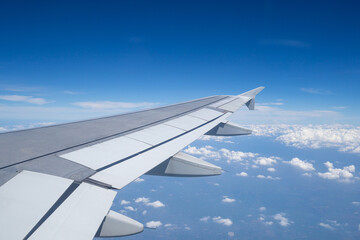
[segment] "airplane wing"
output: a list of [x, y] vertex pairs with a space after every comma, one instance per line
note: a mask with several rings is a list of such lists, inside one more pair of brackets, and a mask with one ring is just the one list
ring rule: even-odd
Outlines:
[[227, 118], [245, 104], [250, 110], [254, 109], [255, 97], [264, 87], [260, 87], [237, 96], [214, 96], [159, 108], [97, 119], [4, 133], [0, 134], [0, 239], [92, 239], [96, 236], [107, 237], [125, 236], [143, 231], [144, 225], [110, 209], [118, 189], [122, 188], [144, 174], [163, 176], [207, 176], [221, 174], [221, 168], [181, 152], [182, 149], [203, 135], [228, 136], [250, 134], [251, 131], [229, 122]]

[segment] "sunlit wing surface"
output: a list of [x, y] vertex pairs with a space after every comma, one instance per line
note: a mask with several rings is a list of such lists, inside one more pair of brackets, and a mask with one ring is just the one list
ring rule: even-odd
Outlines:
[[208, 176], [221, 174], [221, 168], [181, 152], [182, 149], [203, 135], [230, 136], [250, 134], [251, 130], [243, 128], [226, 120], [230, 115], [244, 105], [253, 111], [255, 103], [255, 97], [264, 87], [260, 87], [237, 96], [215, 96], [164, 107], [132, 113], [78, 122], [0, 134], [0, 227], [0, 239], [91, 239], [95, 236], [110, 237], [125, 236], [143, 231], [144, 225], [121, 214], [109, 210], [116, 195], [115, 189], [120, 189], [144, 174], [163, 176]]

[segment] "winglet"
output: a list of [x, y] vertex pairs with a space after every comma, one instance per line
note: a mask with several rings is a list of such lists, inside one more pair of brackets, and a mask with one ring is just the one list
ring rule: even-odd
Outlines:
[[240, 97], [244, 97], [248, 98], [246, 105], [249, 109], [250, 110], [254, 110], [255, 108], [255, 96], [265, 88], [266, 87], [259, 87], [254, 89], [239, 95], [237, 96]]
[[262, 91], [265, 87], [259, 87], [257, 88], [256, 88], [246, 92], [239, 95], [237, 96], [246, 96], [244, 97], [254, 98], [258, 93]]

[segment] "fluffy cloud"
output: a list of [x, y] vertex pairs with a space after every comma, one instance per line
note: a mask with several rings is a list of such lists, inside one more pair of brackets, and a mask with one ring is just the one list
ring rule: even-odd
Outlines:
[[288, 218], [286, 218], [284, 213], [277, 213], [279, 214], [275, 214], [273, 217], [274, 219], [278, 221], [278, 222], [281, 226], [286, 227], [290, 225], [290, 222]]
[[189, 154], [195, 155], [199, 155], [204, 157], [207, 158], [213, 158], [218, 159], [221, 157], [219, 152], [212, 150], [215, 149], [211, 146], [207, 145], [207, 146], [199, 148], [194, 147], [190, 146], [189, 146], [183, 151]]
[[266, 209], [266, 207], [261, 207], [260, 206], [259, 211], [265, 211]]
[[253, 158], [259, 154], [256, 153], [246, 152], [227, 150], [229, 149], [222, 148], [221, 150], [220, 148], [220, 152], [223, 157], [227, 159], [227, 162], [230, 163], [231, 161], [238, 162], [251, 158]]
[[236, 173], [236, 176], [246, 177], [249, 175], [245, 172], [240, 172], [242, 173]]
[[210, 218], [210, 216], [206, 216], [202, 218], [200, 218], [200, 221], [205, 222], [207, 222]]
[[279, 177], [265, 176], [260, 174], [256, 176], [258, 177], [256, 178], [263, 179], [277, 180], [281, 180], [280, 179]]
[[125, 205], [130, 204], [130, 201], [122, 200], [121, 203], [121, 205]]
[[353, 174], [355, 171], [355, 166], [353, 165], [346, 166], [342, 169], [338, 168], [334, 168], [333, 164], [330, 162], [328, 161], [323, 164], [328, 168], [328, 172], [322, 173], [319, 172], [318, 174], [321, 178], [330, 179], [336, 179], [340, 181], [344, 181], [346, 182], [350, 181], [350, 179], [354, 177]]
[[294, 158], [290, 161], [284, 161], [284, 163], [287, 163], [291, 165], [301, 169], [305, 171], [314, 171], [315, 169], [312, 164], [305, 161], [301, 160], [298, 158]]
[[137, 211], [137, 209], [136, 209], [131, 206], [127, 206], [123, 208], [130, 211]]
[[138, 203], [142, 203], [146, 205], [146, 206], [150, 206], [155, 208], [164, 207], [165, 205], [161, 202], [159, 200], [152, 202], [151, 203], [149, 198], [141, 197], [140, 197], [134, 200], [136, 201], [134, 202]]
[[225, 203], [231, 203], [237, 201], [234, 199], [228, 198], [227, 196], [223, 196], [222, 202]]
[[231, 139], [231, 137], [218, 136], [214, 136], [204, 135], [198, 139], [200, 140], [207, 141], [212, 140], [218, 142], [231, 143], [235, 143], [232, 141], [228, 139]]
[[231, 226], [233, 224], [232, 220], [231, 220], [227, 218], [223, 218], [219, 216], [217, 217], [213, 217], [212, 220], [216, 223], [221, 224], [227, 226]]
[[148, 203], [149, 202], [149, 198], [141, 197], [138, 198], [134, 200], [136, 201], [134, 202], [139, 203]]
[[218, 151], [216, 150], [211, 146], [208, 145], [200, 148], [189, 146], [183, 151], [189, 154], [196, 155], [200, 155], [201, 157], [210, 158], [216, 159], [225, 158], [228, 163], [235, 162], [240, 162], [248, 160], [253, 158], [257, 156], [259, 154], [248, 152], [234, 151], [224, 148], [223, 148]]
[[267, 171], [271, 172], [275, 172], [276, 171], [275, 168], [267, 168]]
[[254, 135], [263, 136], [275, 136], [277, 140], [282, 142], [287, 145], [299, 148], [310, 148], [315, 149], [327, 147], [328, 148], [336, 148], [340, 151], [354, 153], [360, 153], [360, 127], [356, 127], [349, 125], [306, 125], [308, 126], [300, 125], [286, 125], [257, 125], [252, 127]]
[[273, 156], [271, 157], [259, 157], [255, 160], [254, 161], [255, 164], [266, 166], [270, 166], [277, 163], [277, 160], [281, 159], [277, 157], [273, 157]]
[[156, 228], [161, 226], [163, 224], [159, 221], [150, 221], [146, 223], [146, 227], [149, 228]]
[[157, 103], [145, 102], [136, 103], [124, 102], [103, 101], [92, 101], [94, 102], [88, 101], [90, 102], [77, 102], [73, 103], [73, 105], [84, 108], [95, 109], [125, 109], [138, 108], [142, 108], [151, 107], [157, 105]]
[[151, 206], [155, 208], [164, 207], [165, 205], [161, 202], [157, 200], [157, 201], [145, 203], [147, 206]]
[[42, 105], [48, 103], [50, 103], [50, 101], [48, 101], [42, 98], [37, 98], [30, 96], [12, 95], [1, 95], [0, 98], [2, 100], [17, 102], [24, 102], [38, 105]]

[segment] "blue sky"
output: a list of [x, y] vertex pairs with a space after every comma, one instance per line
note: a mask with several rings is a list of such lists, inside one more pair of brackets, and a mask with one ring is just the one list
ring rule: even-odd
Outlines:
[[213, 95], [238, 94], [259, 86], [267, 88], [257, 96], [256, 111], [249, 111], [245, 108], [234, 114], [230, 119], [254, 130], [254, 135], [229, 139], [215, 138], [199, 140], [183, 151], [205, 159], [229, 171], [220, 176], [208, 178], [163, 178], [147, 176], [119, 191], [113, 209], [144, 223], [158, 226], [157, 230], [147, 230], [128, 239], [185, 239], [275, 239], [358, 239], [360, 232], [359, 168], [360, 138], [359, 92], [360, 86], [360, 16], [358, 12], [360, 3], [355, 1], [87, 1], [2, 1], [0, 5], [0, 131], [7, 131], [109, 115], [180, 102]]
[[[104, 3], [93, 1], [71, 1], [31, 2], [12, 1], [0, 3], [0, 96], [14, 95], [29, 96], [45, 99], [46, 104], [36, 104], [0, 100], [2, 106], [73, 107], [75, 102], [103, 101], [126, 102], [149, 102], [163, 105], [218, 94], [237, 94], [258, 86], [267, 86], [266, 90], [259, 97], [259, 101], [270, 103], [282, 99], [281, 109], [301, 111], [336, 111], [341, 117], [322, 116], [322, 120], [302, 120], [307, 123], [314, 121], [332, 123], [336, 122], [358, 124], [359, 81], [360, 73], [359, 61], [360, 18], [357, 13], [358, 3], [354, 1], [329, 1], [325, 2], [301, 1], [258, 1], [254, 2], [184, 1], [108, 1]], [[76, 116], [69, 113], [69, 117], [62, 119], [39, 114], [37, 120], [62, 121], [95, 116], [105, 113]], [[2, 114], [1, 119], [13, 119], [10, 112], [6, 117]], [[25, 114], [17, 118], [25, 119], [30, 116]], [[23, 112], [34, 111], [21, 109]]]

